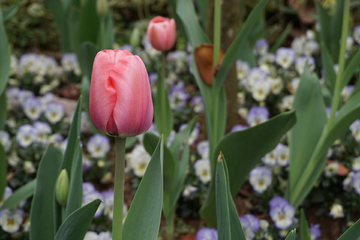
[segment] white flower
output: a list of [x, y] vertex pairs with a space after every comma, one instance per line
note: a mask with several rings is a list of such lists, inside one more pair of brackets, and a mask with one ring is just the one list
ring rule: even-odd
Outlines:
[[265, 79], [261, 79], [263, 80], [258, 80], [252, 84], [252, 90], [251, 88], [252, 96], [255, 100], [259, 102], [264, 101], [269, 94], [271, 89], [271, 87], [270, 82]]
[[187, 185], [183, 191], [182, 196], [188, 198], [192, 198], [198, 189], [198, 188], [191, 185], [188, 185], [188, 187]]
[[291, 83], [291, 87], [293, 91], [292, 93], [293, 93], [294, 95], [297, 90], [300, 82], [300, 78], [295, 78], [293, 79], [292, 79]]
[[306, 31], [306, 38], [309, 40], [314, 40], [315, 36], [314, 31], [313, 31], [309, 29]]
[[283, 87], [283, 82], [281, 78], [280, 77], [274, 78], [269, 77], [268, 79], [271, 85], [271, 92], [275, 95], [277, 95], [282, 91]]
[[24, 214], [23, 210], [19, 209], [17, 209], [13, 211], [7, 209], [4, 209], [0, 210], [0, 225], [4, 231], [10, 233], [14, 233], [18, 231], [22, 223]]
[[92, 231], [89, 231], [85, 234], [84, 239], [85, 240], [98, 240], [98, 235], [97, 233]]
[[305, 64], [307, 63], [311, 72], [312, 71], [315, 69], [315, 62], [314, 58], [310, 56], [305, 56], [307, 57], [298, 57], [295, 61], [295, 68], [300, 75], [302, 74], [305, 68]]
[[269, 153], [268, 153], [264, 156], [262, 160], [266, 165], [271, 166], [275, 166], [276, 164], [276, 149], [274, 149], [274, 150]]
[[291, 110], [293, 106], [294, 96], [295, 95], [286, 95], [288, 96], [284, 96], [281, 102], [280, 106], [280, 110], [283, 111], [287, 110]]
[[334, 162], [329, 164], [324, 168], [324, 172], [325, 176], [330, 177], [337, 174], [337, 173], [339, 166], [337, 162]]
[[355, 41], [359, 44], [360, 44], [360, 26], [356, 26], [353, 30], [353, 37]]
[[346, 85], [342, 91], [341, 90], [341, 95], [344, 101], [347, 101], [349, 98], [354, 88], [354, 86], [350, 85], [347, 86]]
[[109, 151], [110, 149], [110, 143], [108, 138], [99, 134], [96, 134], [90, 138], [87, 144], [87, 149], [93, 158], [104, 158]]
[[360, 157], [356, 157], [358, 158], [354, 158], [354, 160], [352, 166], [354, 171], [360, 171]]
[[316, 41], [310, 40], [312, 41], [307, 41], [304, 46], [304, 55], [309, 56], [315, 53], [319, 50], [319, 45]]
[[344, 190], [349, 192], [350, 191], [352, 190], [353, 186], [353, 177], [355, 173], [354, 172], [350, 172], [343, 181], [343, 188]]
[[133, 149], [131, 157], [129, 161], [129, 165], [132, 170], [133, 170], [135, 175], [139, 177], [142, 177], [145, 173], [147, 167], [151, 159], [151, 156], [148, 154], [143, 146], [144, 145], [138, 145]]
[[33, 123], [33, 127], [37, 130], [38, 134], [38, 136], [37, 141], [38, 141], [44, 144], [47, 142], [47, 137], [50, 133], [51, 135], [52, 130], [49, 125], [49, 124], [45, 122], [41, 122], [37, 121]]
[[246, 62], [239, 60], [236, 61], [237, 76], [238, 80], [242, 80], [246, 77], [249, 72], [250, 68], [250, 65]]
[[30, 125], [28, 124], [24, 125], [21, 125], [23, 126], [19, 127], [16, 137], [19, 145], [23, 147], [27, 147], [37, 140], [38, 133], [37, 130]]
[[203, 182], [205, 184], [209, 182], [210, 182], [211, 178], [210, 165], [210, 160], [208, 159], [199, 159], [201, 160], [197, 160], [194, 165], [196, 175], [198, 176], [202, 183]]
[[277, 154], [277, 164], [281, 166], [287, 166], [289, 163], [289, 147], [280, 143], [279, 143], [275, 150]]
[[31, 174], [35, 172], [36, 170], [32, 162], [30, 161], [25, 161], [23, 167], [24, 167], [24, 171], [28, 174]]
[[272, 181], [272, 177], [271, 170], [266, 167], [255, 167], [250, 173], [249, 177], [249, 181], [255, 191], [259, 193], [263, 193], [271, 184]]
[[46, 109], [45, 112], [45, 116], [50, 123], [54, 124], [58, 122], [63, 118], [64, 114], [65, 114], [63, 105], [59, 103], [58, 103], [53, 102], [48, 104]]
[[16, 152], [17, 151], [13, 151], [8, 158], [7, 161], [10, 166], [15, 167], [19, 164], [21, 160], [18, 156]]
[[360, 121], [358, 118], [349, 128], [352, 133], [352, 134], [357, 142], [360, 142]]
[[202, 158], [203, 159], [208, 159], [209, 157], [209, 141], [205, 140], [203, 141], [202, 141], [198, 143], [196, 149], [197, 147], [197, 151]]
[[38, 99], [34, 97], [31, 97], [26, 99], [22, 106], [27, 117], [32, 120], [37, 120], [40, 116], [42, 112], [42, 107], [41, 103]]
[[349, 36], [348, 36], [346, 40], [346, 50], [349, 51], [352, 49], [354, 42], [353, 38]]
[[291, 48], [287, 48], [281, 47], [283, 48], [279, 48], [276, 52], [275, 60], [277, 64], [281, 66], [282, 68], [287, 69], [289, 68], [295, 59], [295, 52]]
[[342, 218], [344, 217], [343, 206], [339, 204], [335, 203], [334, 203], [331, 208], [329, 215], [333, 217], [334, 219], [338, 218]]
[[293, 43], [292, 41], [291, 47], [295, 52], [296, 54], [301, 55], [303, 53], [304, 45], [306, 41], [306, 37], [305, 36], [301, 36], [301, 37], [294, 38]]
[[0, 142], [4, 148], [5, 152], [8, 152], [9, 151], [11, 147], [11, 143], [10, 136], [6, 131], [2, 130], [0, 130]]

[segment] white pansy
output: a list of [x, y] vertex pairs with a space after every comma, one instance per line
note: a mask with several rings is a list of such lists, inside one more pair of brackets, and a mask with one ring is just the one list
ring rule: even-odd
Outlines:
[[269, 94], [271, 89], [271, 87], [270, 82], [265, 79], [261, 79], [263, 80], [258, 80], [252, 84], [251, 93], [252, 91], [252, 96], [255, 100], [259, 102], [264, 101]]
[[31, 174], [35, 172], [36, 170], [32, 162], [30, 161], [24, 161], [23, 167], [25, 172], [28, 174]]
[[202, 182], [205, 184], [209, 182], [210, 182], [211, 178], [210, 165], [210, 160], [208, 159], [199, 159], [201, 160], [197, 160], [194, 165], [196, 175], [197, 175], [201, 182]]
[[48, 104], [45, 111], [45, 116], [50, 123], [54, 124], [60, 121], [63, 117], [65, 113], [63, 105], [59, 103], [52, 102]]
[[0, 211], [0, 226], [2, 227], [3, 231], [10, 233], [14, 233], [18, 231], [20, 228], [23, 221], [24, 211], [20, 209], [17, 209], [12, 211], [8, 209], [3, 209], [1, 210]]
[[344, 217], [343, 206], [339, 204], [335, 203], [334, 203], [331, 208], [329, 215], [333, 217], [334, 219], [338, 218], [342, 218]]
[[271, 92], [275, 95], [276, 95], [280, 94], [283, 88], [284, 84], [283, 85], [283, 81], [280, 77], [274, 78], [269, 77], [268, 79], [270, 83], [271, 87]]
[[132, 170], [133, 170], [135, 175], [139, 177], [142, 177], [145, 173], [147, 167], [150, 161], [151, 157], [146, 151], [143, 145], [138, 145], [133, 149], [131, 157], [129, 161], [129, 165]]
[[339, 164], [336, 162], [332, 162], [334, 163], [331, 163], [326, 166], [325, 165], [324, 172], [325, 176], [330, 177], [337, 174], [339, 168]]
[[4, 148], [5, 152], [8, 152], [10, 150], [11, 146], [12, 142], [11, 144], [10, 136], [6, 131], [2, 130], [0, 130], [0, 142]]

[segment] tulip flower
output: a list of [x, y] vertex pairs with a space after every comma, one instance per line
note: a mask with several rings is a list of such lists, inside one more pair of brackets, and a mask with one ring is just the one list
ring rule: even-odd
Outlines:
[[149, 24], [147, 30], [147, 35], [149, 40], [151, 44], [156, 50], [163, 51], [171, 49], [174, 46], [176, 38], [176, 24], [174, 19], [165, 18], [160, 16], [157, 16], [152, 19]]
[[151, 127], [153, 116], [153, 106], [150, 85], [148, 75], [144, 64], [140, 58], [125, 50], [106, 50], [98, 52], [94, 60], [90, 92], [90, 100], [89, 104], [91, 120], [96, 128], [100, 131], [115, 136], [125, 137], [138, 135], [147, 131]]

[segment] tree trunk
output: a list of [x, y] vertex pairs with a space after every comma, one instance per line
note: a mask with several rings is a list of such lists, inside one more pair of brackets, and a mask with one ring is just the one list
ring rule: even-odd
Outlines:
[[[240, 4], [240, 0], [223, 0], [222, 4], [221, 23], [221, 48], [225, 51], [227, 50], [235, 38], [241, 22]], [[238, 110], [237, 102], [238, 82], [236, 72], [236, 67], [235, 62], [229, 72], [224, 82], [225, 89], [227, 98], [227, 112], [226, 133], [228, 133], [234, 125], [238, 123], [237, 108]], [[214, 0], [208, 0], [206, 32], [210, 39], [213, 40], [214, 28], [213, 30], [214, 22]]]

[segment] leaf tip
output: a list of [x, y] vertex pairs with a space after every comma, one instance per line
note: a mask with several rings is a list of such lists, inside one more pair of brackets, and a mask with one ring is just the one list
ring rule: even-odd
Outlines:
[[220, 153], [218, 157], [218, 162], [222, 162], [224, 157], [223, 153], [220, 151]]

